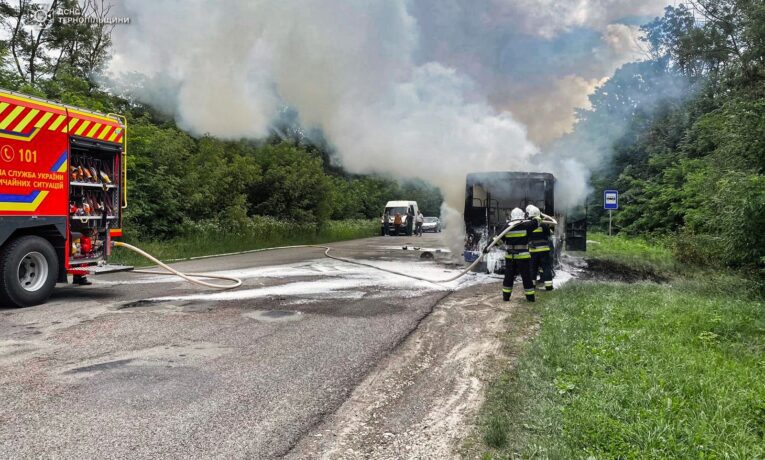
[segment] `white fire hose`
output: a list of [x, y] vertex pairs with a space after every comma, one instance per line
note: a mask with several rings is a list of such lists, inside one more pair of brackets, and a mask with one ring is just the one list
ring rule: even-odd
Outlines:
[[[296, 245], [257, 249], [236, 253], [241, 254], [287, 249], [306, 248], [317, 248], [324, 249], [324, 255], [329, 258], [348, 263], [367, 267], [421, 281], [437, 284], [451, 282], [465, 275], [481, 262], [483, 258], [502, 238], [508, 232], [522, 221], [514, 221], [509, 224], [507, 228], [497, 235], [489, 245], [485, 247], [477, 259], [464, 269], [454, 276], [445, 279], [435, 280], [380, 267], [372, 264], [336, 256], [329, 254], [333, 247], [320, 245]], [[242, 286], [242, 280], [234, 277], [201, 273], [183, 273], [169, 266], [141, 249], [127, 243], [115, 241], [114, 246], [123, 247], [139, 254], [166, 270], [167, 272], [148, 270], [134, 270], [134, 273], [161, 275], [172, 275], [180, 277], [191, 283], [218, 290], [229, 290]], [[231, 281], [231, 284], [219, 284], [207, 282], [196, 278], [218, 279]], [[542, 214], [545, 219], [541, 222], [557, 226], [557, 221], [549, 216]]]
[[[178, 276], [191, 283], [210, 288], [222, 290], [226, 290], [236, 288], [242, 285], [242, 280], [237, 278], [220, 275], [207, 274], [201, 273], [183, 273], [174, 269], [148, 253], [132, 245], [123, 242], [115, 241], [114, 244], [117, 247], [123, 247], [139, 254], [168, 271], [170, 273], [147, 270], [135, 270], [132, 272], [139, 273], [161, 275], [173, 275]], [[219, 279], [231, 281], [233, 283], [224, 285], [206, 282], [195, 278]]]

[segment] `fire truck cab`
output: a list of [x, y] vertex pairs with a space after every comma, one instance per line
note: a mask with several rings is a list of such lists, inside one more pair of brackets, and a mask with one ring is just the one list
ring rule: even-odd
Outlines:
[[132, 269], [128, 267], [108, 264], [112, 238], [122, 236], [123, 209], [127, 206], [126, 187], [126, 120], [115, 114], [105, 115], [0, 89], [0, 305], [18, 307], [40, 304], [50, 296], [56, 283], [67, 283], [67, 275], [80, 276]]

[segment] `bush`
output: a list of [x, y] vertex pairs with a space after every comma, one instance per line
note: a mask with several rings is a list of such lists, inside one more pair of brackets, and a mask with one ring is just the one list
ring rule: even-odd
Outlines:
[[[736, 267], [752, 267], [765, 265], [765, 238], [762, 237], [765, 226], [765, 176], [735, 172], [730, 172], [716, 182], [701, 179], [705, 186], [705, 199], [697, 207], [689, 209], [686, 219], [687, 223], [677, 242], [676, 256], [682, 261], [711, 265], [726, 265]], [[704, 178], [711, 176], [707, 173]]]

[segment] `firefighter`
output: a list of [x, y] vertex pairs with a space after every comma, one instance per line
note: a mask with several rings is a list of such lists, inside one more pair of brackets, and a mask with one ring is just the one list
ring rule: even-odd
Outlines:
[[535, 282], [537, 277], [541, 275], [541, 280], [548, 291], [553, 289], [552, 274], [552, 260], [551, 225], [542, 221], [541, 211], [535, 205], [527, 205], [526, 211], [529, 218], [537, 221], [540, 224], [531, 232], [529, 246], [531, 255], [532, 275]]
[[525, 219], [524, 211], [519, 208], [511, 210], [510, 223], [516, 223], [513, 229], [506, 233], [503, 238], [506, 245], [505, 266], [505, 274], [502, 292], [504, 301], [509, 301], [514, 281], [517, 275], [521, 275], [526, 299], [531, 302], [535, 302], [535, 288], [531, 270], [531, 257], [528, 245], [530, 233], [538, 227], [538, 221]]

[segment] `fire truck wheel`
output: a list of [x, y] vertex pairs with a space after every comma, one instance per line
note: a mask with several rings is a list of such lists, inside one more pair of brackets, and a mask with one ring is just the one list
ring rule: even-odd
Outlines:
[[0, 304], [7, 306], [22, 307], [36, 305], [42, 303], [50, 296], [58, 277], [58, 262], [56, 253], [49, 241], [37, 236], [24, 236], [8, 242], [0, 254]]

